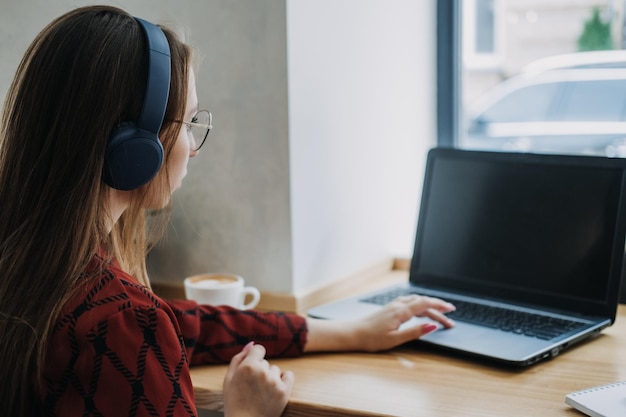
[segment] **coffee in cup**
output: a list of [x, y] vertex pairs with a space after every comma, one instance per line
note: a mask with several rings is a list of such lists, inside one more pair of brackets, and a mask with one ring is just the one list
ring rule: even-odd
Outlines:
[[193, 300], [201, 304], [214, 305], [228, 305], [240, 309], [250, 309], [256, 307], [260, 299], [260, 293], [257, 288], [250, 286], [245, 286], [244, 279], [240, 276], [233, 274], [221, 273], [198, 274], [184, 279], [185, 294], [187, 299]]

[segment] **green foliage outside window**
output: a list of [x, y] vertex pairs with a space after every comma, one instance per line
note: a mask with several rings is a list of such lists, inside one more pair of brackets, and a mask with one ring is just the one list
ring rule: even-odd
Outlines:
[[603, 22], [600, 16], [600, 8], [596, 6], [593, 9], [591, 18], [585, 22], [583, 31], [578, 40], [578, 51], [607, 50], [613, 49], [613, 41], [611, 35], [611, 26], [610, 22]]

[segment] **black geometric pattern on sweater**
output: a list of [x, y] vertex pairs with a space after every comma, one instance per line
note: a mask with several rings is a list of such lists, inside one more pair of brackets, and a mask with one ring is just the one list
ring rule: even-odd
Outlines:
[[[80, 353], [80, 343], [77, 338], [76, 333], [76, 324], [79, 318], [84, 314], [95, 307], [114, 302], [120, 301], [128, 298], [127, 294], [120, 294], [114, 297], [107, 297], [101, 300], [94, 301], [94, 297], [104, 285], [114, 279], [114, 275], [108, 271], [104, 271], [102, 277], [88, 294], [80, 305], [71, 312], [65, 315], [58, 320], [53, 330], [53, 334], [62, 328], [67, 326], [71, 353], [71, 357], [69, 361], [66, 365], [55, 389], [52, 381], [47, 381], [47, 394], [45, 400], [45, 409], [49, 411], [49, 416], [55, 416], [54, 411], [56, 408], [56, 403], [67, 389], [71, 382], [74, 387], [76, 385], [75, 376], [73, 370]], [[86, 403], [87, 410], [91, 407], [91, 403]], [[95, 416], [99, 415], [94, 412], [91, 413]], [[83, 394], [83, 399], [87, 396]]]
[[[245, 346], [250, 340], [260, 344], [277, 341], [277, 325], [273, 320], [268, 320], [265, 314], [251, 310], [242, 311], [238, 310], [221, 311], [213, 313], [208, 313], [198, 309], [184, 310], [175, 310], [176, 314], [198, 315], [201, 322], [209, 321], [222, 328], [225, 334], [230, 335], [230, 340], [209, 344], [204, 344], [195, 339], [184, 339], [185, 346], [194, 349], [195, 354], [201, 353], [208, 354], [214, 363], [228, 363], [232, 357], [226, 352], [232, 348]], [[292, 351], [302, 351], [303, 345], [300, 335], [306, 331], [306, 322], [296, 329], [289, 316], [281, 313], [276, 313], [276, 319], [284, 322], [291, 331], [292, 341], [281, 351], [272, 356], [283, 356]], [[260, 332], [243, 336], [234, 328], [225, 323], [224, 317], [246, 315], [254, 319], [261, 326], [254, 326]]]
[[120, 282], [125, 286], [133, 288], [143, 293], [144, 296], [149, 299], [152, 304], [158, 308], [161, 308], [161, 304], [154, 294], [143, 285], [124, 280], [125, 279], [120, 279]]
[[60, 318], [57, 322], [53, 330], [53, 334], [63, 327], [71, 323], [75, 324], [79, 317], [86, 312], [96, 307], [113, 302], [115, 302], [128, 299], [128, 295], [124, 293], [94, 301], [94, 298], [101, 289], [109, 282], [115, 278], [113, 274], [109, 271], [104, 271], [100, 279], [89, 292], [82, 303], [71, 312]]
[[[146, 356], [151, 349], [172, 386], [172, 391], [165, 416], [172, 416], [176, 405], [179, 401], [190, 417], [196, 416], [193, 409], [182, 395], [180, 384], [180, 374], [187, 361], [182, 339], [178, 338], [181, 349], [181, 356], [176, 365], [174, 371], [170, 369], [164, 354], [155, 339], [159, 303], [145, 287], [127, 281], [121, 280], [124, 285], [140, 289], [157, 307], [134, 309], [136, 321], [145, 337], [137, 359], [137, 375], [132, 373], [115, 352], [107, 346], [108, 322], [100, 322], [94, 330], [87, 335], [87, 339], [93, 346], [95, 353], [93, 373], [87, 387], [82, 385], [74, 371], [74, 366], [80, 355], [80, 345], [76, 335], [76, 323], [82, 314], [101, 305], [128, 299], [128, 295], [124, 293], [94, 301], [94, 297], [105, 284], [116, 277], [109, 271], [103, 271], [103, 276], [88, 294], [83, 303], [60, 319], [55, 327], [55, 332], [67, 325], [71, 351], [71, 357], [64, 370], [55, 391], [52, 381], [47, 381], [48, 394], [45, 399], [45, 408], [50, 416], [55, 416], [56, 403], [70, 384], [83, 399], [85, 408], [84, 417], [100, 417], [104, 415], [97, 409], [94, 398], [101, 373], [103, 360], [106, 357], [117, 371], [127, 380], [132, 390], [132, 398], [128, 416], [132, 417], [136, 415], [140, 403], [151, 416], [159, 417], [160, 415], [144, 393], [143, 380], [146, 368]], [[131, 304], [124, 303], [118, 311], [126, 310]]]

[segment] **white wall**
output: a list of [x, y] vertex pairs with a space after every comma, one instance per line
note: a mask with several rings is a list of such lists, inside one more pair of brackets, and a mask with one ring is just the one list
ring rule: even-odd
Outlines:
[[297, 292], [361, 270], [390, 257], [411, 255], [426, 150], [435, 144], [435, 1], [394, 0], [287, 0], [287, 17], [290, 168], [293, 268], [293, 289]]

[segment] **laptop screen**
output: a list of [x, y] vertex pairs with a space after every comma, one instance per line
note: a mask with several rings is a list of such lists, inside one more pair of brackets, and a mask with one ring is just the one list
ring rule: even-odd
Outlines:
[[410, 279], [415, 284], [454, 289], [462, 292], [512, 300], [527, 304], [550, 305], [557, 308], [567, 308], [570, 303], [576, 303], [591, 314], [597, 313], [596, 308], [618, 297], [617, 286], [621, 278], [624, 249], [623, 205], [625, 160], [593, 157], [467, 151], [447, 149], [434, 149], [429, 153]]

